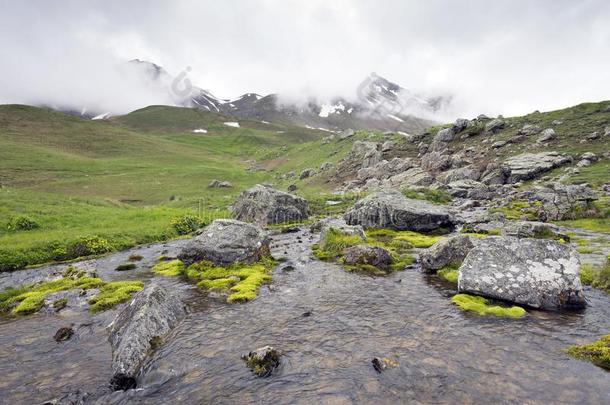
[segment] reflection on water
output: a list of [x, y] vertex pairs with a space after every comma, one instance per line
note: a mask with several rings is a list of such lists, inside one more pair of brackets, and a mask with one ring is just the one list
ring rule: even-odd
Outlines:
[[[245, 305], [231, 305], [208, 301], [204, 294], [192, 290], [189, 297], [193, 311], [174, 331], [148, 364], [139, 384], [144, 390], [106, 397], [99, 403], [175, 403], [179, 401], [206, 403], [272, 402], [277, 403], [395, 403], [399, 402], [452, 403], [462, 402], [605, 403], [610, 395], [610, 373], [587, 363], [570, 359], [562, 351], [567, 345], [590, 341], [610, 332], [610, 298], [594, 290], [587, 290], [590, 306], [581, 313], [552, 313], [532, 311], [522, 320], [481, 318], [459, 312], [448, 300], [455, 291], [433, 277], [412, 269], [384, 278], [374, 278], [345, 272], [338, 267], [309, 259], [310, 234], [282, 234], [275, 239], [274, 255], [290, 257], [296, 269], [291, 272], [276, 271], [273, 284], [263, 290], [258, 299]], [[110, 351], [108, 345], [95, 340], [105, 339], [103, 325], [108, 319], [100, 319], [76, 340], [58, 346], [52, 339], [53, 331], [63, 324], [53, 315], [44, 322], [37, 316], [4, 322], [0, 326], [0, 361], [4, 375], [0, 382], [0, 397], [16, 402], [32, 399], [42, 401], [80, 388], [99, 393], [109, 379]], [[283, 352], [283, 363], [272, 377], [264, 379], [254, 377], [240, 358], [242, 354], [264, 345], [271, 345]], [[375, 357], [389, 357], [400, 365], [377, 374], [370, 361]]]

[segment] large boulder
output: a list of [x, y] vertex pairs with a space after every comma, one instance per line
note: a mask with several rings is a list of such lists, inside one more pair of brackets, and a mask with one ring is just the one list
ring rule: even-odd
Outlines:
[[592, 202], [598, 199], [598, 194], [585, 184], [581, 185], [566, 185], [559, 183], [551, 183], [544, 186], [535, 187], [519, 194], [517, 198], [529, 201], [531, 206], [536, 208], [536, 214], [539, 220], [545, 221], [575, 219], [581, 216], [587, 216], [589, 210], [595, 211]]
[[258, 185], [242, 192], [233, 206], [233, 215], [235, 219], [242, 221], [252, 222], [262, 226], [286, 222], [294, 222], [304, 220], [308, 218], [308, 204], [306, 200], [300, 197], [262, 185]]
[[146, 358], [160, 339], [175, 327], [178, 322], [186, 315], [185, 307], [179, 298], [168, 290], [156, 284], [151, 284], [136, 295], [132, 302], [121, 312], [117, 316], [111, 324], [109, 340], [112, 348], [112, 369], [113, 375], [111, 383], [114, 389], [121, 389], [134, 388], [140, 370]]
[[467, 255], [475, 246], [473, 239], [466, 235], [460, 235], [441, 240], [419, 254], [420, 261], [423, 270], [429, 271], [433, 271], [441, 269], [452, 264], [461, 264]]
[[185, 264], [189, 264], [205, 260], [221, 266], [226, 266], [236, 262], [245, 263], [251, 263], [256, 262], [269, 255], [269, 239], [264, 231], [256, 225], [234, 220], [222, 219], [214, 221], [205, 228], [182, 249], [178, 256]]
[[360, 200], [345, 214], [344, 218], [349, 225], [360, 225], [365, 228], [389, 228], [397, 230], [411, 230], [421, 232], [427, 232], [436, 230], [440, 228], [452, 228], [455, 224], [455, 219], [449, 212], [447, 207], [435, 205], [419, 200], [409, 199], [399, 192], [394, 190], [385, 190], [370, 195]]
[[513, 183], [530, 180], [535, 178], [546, 172], [558, 167], [562, 166], [571, 162], [571, 158], [556, 152], [543, 152], [539, 153], [527, 153], [511, 157], [504, 162], [504, 166], [510, 171], [509, 183]]
[[548, 239], [563, 240], [566, 242], [571, 241], [568, 235], [562, 233], [556, 225], [542, 222], [530, 221], [512, 221], [507, 223], [506, 223], [502, 229], [502, 235], [507, 236], [511, 236], [519, 238], [527, 238]]
[[485, 125], [485, 131], [488, 133], [494, 134], [504, 128], [506, 124], [504, 120], [501, 118], [497, 118], [492, 120]]
[[417, 186], [430, 186], [434, 181], [434, 177], [419, 167], [413, 167], [403, 172], [395, 175], [394, 175], [382, 181], [383, 187], [390, 188], [399, 188]]
[[585, 306], [585, 299], [579, 276], [580, 266], [578, 254], [571, 246], [544, 239], [520, 239], [512, 237], [489, 237], [480, 241], [468, 254], [459, 270], [458, 291], [504, 300], [540, 309], [556, 310], [566, 308], [580, 308]]
[[311, 226], [310, 229], [311, 232], [319, 232], [321, 241], [325, 240], [326, 236], [331, 229], [339, 230], [342, 234], [359, 236], [363, 241], [367, 240], [362, 226], [358, 225], [348, 225], [343, 218], [328, 217], [318, 221]]

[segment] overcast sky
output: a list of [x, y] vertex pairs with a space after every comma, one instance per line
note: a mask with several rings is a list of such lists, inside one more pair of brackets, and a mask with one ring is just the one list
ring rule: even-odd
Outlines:
[[345, 96], [352, 97], [358, 84], [372, 71], [411, 90], [424, 93], [447, 92], [454, 95], [458, 115], [471, 116], [479, 113], [513, 115], [564, 107], [583, 102], [610, 99], [610, 0], [462, 0], [458, 1], [382, 0], [324, 0], [102, 1], [0, 1], [0, 103], [44, 103], [54, 105], [91, 105], [117, 113], [164, 101], [161, 96], [136, 83], [119, 67], [127, 60], [137, 58], [153, 61], [176, 75], [189, 66], [191, 82], [223, 98], [232, 98], [246, 92], [281, 93], [293, 98]]

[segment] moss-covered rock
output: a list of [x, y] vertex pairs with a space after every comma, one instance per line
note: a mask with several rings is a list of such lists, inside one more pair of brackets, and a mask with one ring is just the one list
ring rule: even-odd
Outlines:
[[242, 356], [242, 358], [253, 373], [259, 377], [269, 377], [280, 364], [281, 355], [279, 351], [269, 346], [265, 346], [249, 353], [246, 355]]
[[579, 359], [591, 362], [600, 367], [610, 370], [610, 335], [606, 335], [599, 340], [590, 344], [581, 346], [573, 346], [567, 349], [567, 353], [572, 356]]
[[184, 264], [181, 260], [175, 259], [176, 260], [161, 261], [155, 265], [152, 269], [154, 273], [164, 276], [169, 277], [175, 277], [180, 275], [184, 273], [184, 268], [185, 268]]

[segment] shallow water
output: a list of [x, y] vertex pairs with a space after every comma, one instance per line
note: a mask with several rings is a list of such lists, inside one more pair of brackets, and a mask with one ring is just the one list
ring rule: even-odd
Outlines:
[[[586, 289], [589, 306], [582, 312], [558, 313], [531, 311], [521, 320], [476, 317], [459, 311], [449, 301], [455, 290], [436, 278], [411, 269], [383, 278], [374, 278], [345, 272], [338, 266], [311, 260], [309, 246], [315, 237], [305, 232], [275, 236], [273, 253], [277, 257], [290, 257], [295, 269], [290, 271], [276, 270], [273, 283], [262, 290], [259, 298], [248, 304], [230, 305], [213, 300], [197, 290], [187, 289], [191, 313], [169, 336], [147, 365], [139, 382], [140, 390], [112, 394], [99, 399], [98, 403], [236, 403], [255, 402], [294, 403], [481, 403], [606, 403], [610, 395], [610, 373], [593, 365], [570, 358], [561, 350], [572, 344], [586, 343], [610, 332], [610, 298], [597, 290]], [[4, 373], [0, 383], [0, 403], [41, 402], [79, 389], [103, 395], [110, 375], [110, 351], [103, 328], [114, 317], [112, 312], [96, 316], [92, 326], [80, 329], [77, 338], [60, 345], [52, 341], [54, 331], [65, 322], [92, 322], [83, 314], [64, 315], [39, 315], [0, 323], [0, 364]], [[259, 379], [253, 376], [240, 358], [243, 353], [270, 344], [283, 352], [283, 364], [270, 378]], [[399, 366], [378, 374], [371, 365], [372, 357], [387, 357], [397, 361]]]

